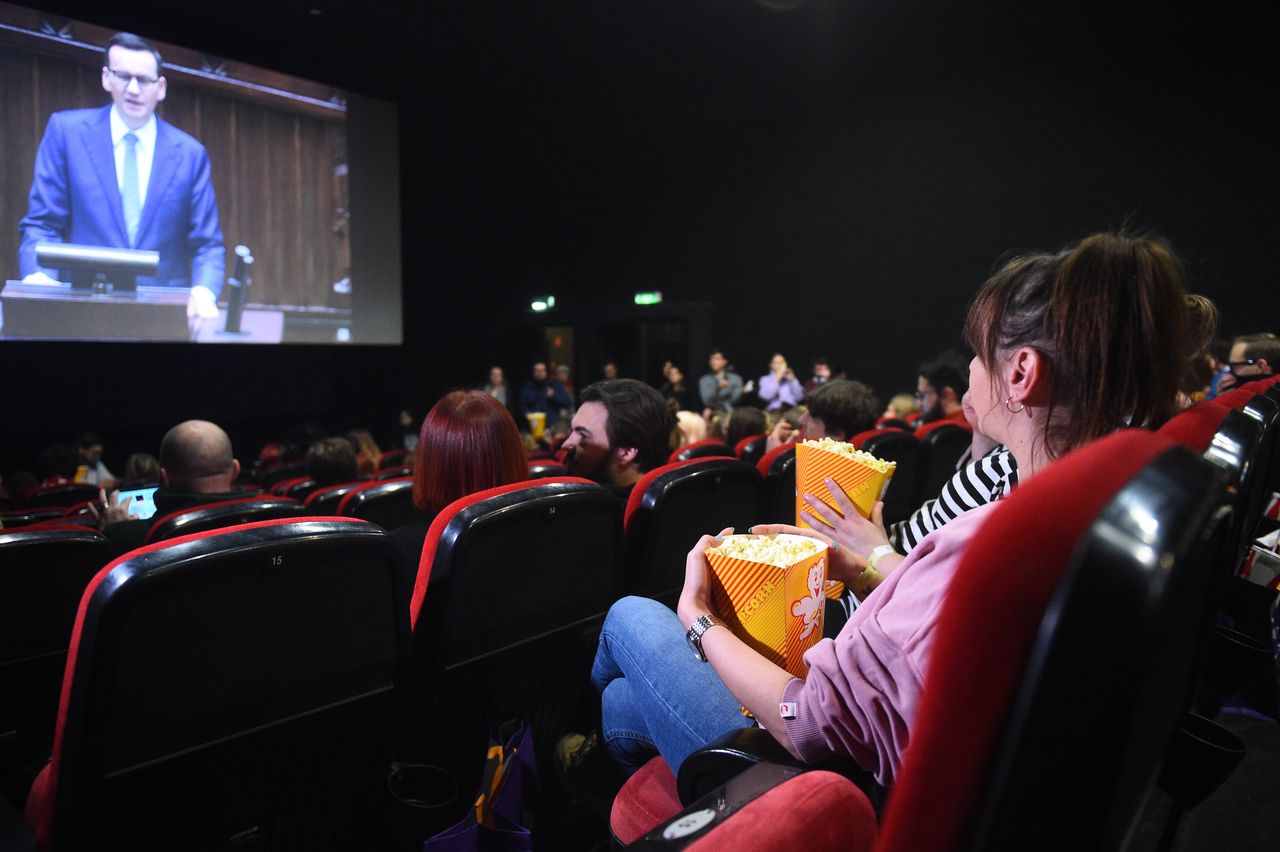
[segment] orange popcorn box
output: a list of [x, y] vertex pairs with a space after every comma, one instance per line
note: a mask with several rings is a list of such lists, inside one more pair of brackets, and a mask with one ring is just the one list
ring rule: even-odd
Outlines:
[[[797, 677], [804, 677], [807, 671], [802, 655], [822, 637], [825, 606], [827, 556], [825, 544], [810, 538], [784, 534], [775, 536], [735, 535], [726, 537], [725, 549], [733, 549], [730, 539], [742, 540], [735, 555], [728, 555], [717, 548], [706, 551], [711, 570], [712, 603], [720, 617], [735, 634], [758, 652]], [[784, 567], [743, 557], [740, 553], [752, 544], [751, 540], [773, 540], [781, 546], [774, 553], [795, 545], [817, 548]]]
[[800, 518], [803, 511], [813, 511], [803, 499], [804, 494], [811, 494], [819, 498], [828, 508], [834, 517], [843, 517], [823, 480], [827, 478], [835, 479], [864, 518], [869, 518], [875, 502], [882, 499], [896, 468], [896, 463], [882, 461], [869, 454], [854, 450], [851, 445], [824, 439], [823, 443], [840, 449], [833, 451], [816, 443], [802, 442], [796, 446], [796, 525], [805, 528], [811, 527]]

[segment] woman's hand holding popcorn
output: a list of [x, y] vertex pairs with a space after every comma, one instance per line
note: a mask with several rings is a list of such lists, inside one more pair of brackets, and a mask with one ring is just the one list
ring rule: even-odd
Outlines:
[[703, 614], [718, 615], [712, 607], [711, 600], [710, 570], [705, 553], [708, 548], [720, 545], [724, 536], [732, 534], [735, 530], [731, 527], [723, 530], [717, 536], [703, 535], [688, 555], [686, 561], [686, 577], [677, 607], [677, 614], [685, 628], [689, 628], [693, 621]]
[[870, 520], [863, 518], [837, 482], [828, 477], [824, 481], [843, 518], [838, 515], [819, 498], [811, 494], [804, 494], [803, 499], [811, 508], [801, 514], [802, 519], [816, 530], [826, 534], [841, 544], [860, 564], [859, 572], [866, 564], [866, 559], [875, 548], [889, 543], [883, 520], [883, 501], [877, 501], [873, 508]]

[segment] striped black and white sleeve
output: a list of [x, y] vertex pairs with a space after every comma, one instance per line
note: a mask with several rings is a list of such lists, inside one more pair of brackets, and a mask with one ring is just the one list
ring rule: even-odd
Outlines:
[[946, 483], [938, 496], [925, 502], [910, 518], [893, 525], [889, 531], [891, 544], [905, 556], [928, 534], [966, 511], [997, 499], [1016, 483], [1016, 463], [1011, 453], [1002, 446], [997, 446], [985, 456], [963, 467]]

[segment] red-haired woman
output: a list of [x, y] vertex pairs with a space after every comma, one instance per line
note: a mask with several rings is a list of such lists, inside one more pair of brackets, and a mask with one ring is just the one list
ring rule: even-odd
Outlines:
[[415, 577], [422, 548], [431, 523], [440, 511], [454, 501], [478, 491], [527, 479], [527, 461], [515, 422], [505, 407], [486, 393], [474, 390], [449, 392], [428, 411], [421, 428], [415, 457], [413, 499], [426, 518], [397, 528], [392, 534], [404, 551], [411, 586]]

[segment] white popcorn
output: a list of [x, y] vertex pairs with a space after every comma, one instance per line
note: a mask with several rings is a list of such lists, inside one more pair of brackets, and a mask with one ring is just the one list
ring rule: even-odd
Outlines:
[[819, 551], [822, 546], [815, 540], [801, 536], [789, 535], [772, 535], [768, 536], [746, 535], [731, 535], [725, 537], [723, 544], [717, 547], [708, 549], [707, 553], [715, 553], [725, 557], [744, 560], [786, 568]]
[[825, 437], [821, 439], [812, 439], [802, 442], [807, 446], [848, 457], [865, 465], [879, 472], [888, 474], [896, 470], [896, 462], [890, 462], [882, 460], [869, 453], [856, 449], [852, 444]]

